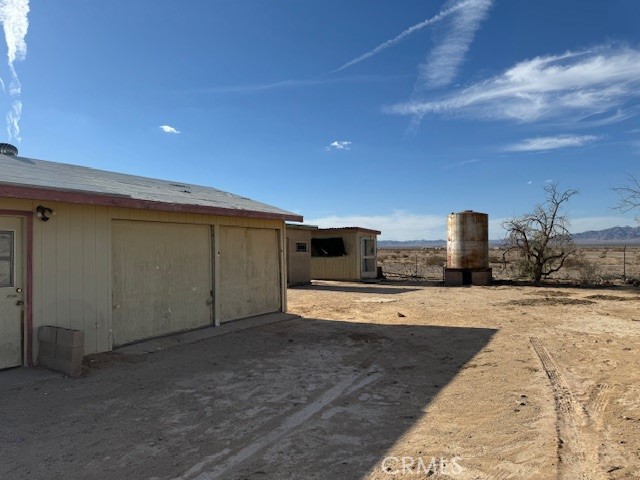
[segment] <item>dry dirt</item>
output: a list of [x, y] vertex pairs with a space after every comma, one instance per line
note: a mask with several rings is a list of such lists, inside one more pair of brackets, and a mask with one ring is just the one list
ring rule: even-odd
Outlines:
[[377, 284], [317, 282], [310, 286], [289, 290], [289, 311], [302, 316], [132, 358], [119, 354], [99, 356], [87, 364], [87, 374], [79, 379], [54, 379], [0, 392], [0, 479], [246, 479], [257, 480], [294, 479], [369, 480], [445, 478], [470, 479], [640, 479], [640, 292], [633, 287], [596, 289], [507, 286], [445, 288], [430, 283], [388, 282]]
[[[402, 470], [402, 457], [407, 457], [406, 465], [416, 459], [415, 474], [405, 478], [421, 478], [419, 458], [458, 456], [463, 472], [446, 478], [475, 479], [639, 479], [640, 474], [640, 294], [633, 288], [604, 289], [546, 288], [505, 286], [447, 288], [416, 283], [403, 286], [358, 286], [343, 284], [323, 284], [290, 292], [290, 311], [306, 316], [375, 324], [424, 326], [495, 331], [489, 341], [464, 365], [450, 365], [445, 356], [432, 368], [441, 368], [446, 365], [455, 370], [450, 381], [432, 398], [426, 401], [413, 423], [385, 454], [398, 459], [392, 468]], [[375, 469], [365, 478], [376, 479], [390, 478], [383, 472]], [[451, 344], [452, 355], [458, 346]]]

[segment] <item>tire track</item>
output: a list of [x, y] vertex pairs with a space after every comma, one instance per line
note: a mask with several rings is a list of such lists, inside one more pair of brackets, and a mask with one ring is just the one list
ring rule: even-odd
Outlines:
[[531, 337], [530, 342], [542, 365], [550, 381], [555, 401], [555, 406], [557, 418], [556, 428], [557, 434], [557, 448], [558, 470], [557, 478], [561, 480], [596, 480], [605, 478], [600, 469], [598, 458], [598, 443], [593, 434], [589, 432], [589, 417], [581, 404], [575, 400], [566, 380], [549, 353], [539, 338]]

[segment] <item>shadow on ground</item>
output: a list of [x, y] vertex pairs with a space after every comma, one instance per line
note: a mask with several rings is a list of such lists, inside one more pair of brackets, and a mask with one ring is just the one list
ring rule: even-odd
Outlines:
[[[367, 284], [358, 283], [348, 284], [342, 282], [340, 283], [314, 283], [307, 285], [299, 286], [290, 288], [309, 290], [355, 293], [374, 294], [388, 295], [406, 293], [415, 291], [419, 288], [410, 288], [404, 285], [400, 282], [387, 283]], [[425, 287], [421, 283], [420, 287]]]
[[[0, 422], [2, 426], [0, 478], [81, 478], [86, 479], [157, 478], [208, 479], [361, 478], [380, 467], [386, 452], [422, 417], [425, 408], [471, 358], [488, 344], [496, 330], [487, 329], [353, 323], [318, 319], [299, 318], [229, 334], [148, 355], [140, 363], [120, 363], [77, 380], [58, 379], [0, 394]], [[443, 453], [425, 452], [429, 458]]]

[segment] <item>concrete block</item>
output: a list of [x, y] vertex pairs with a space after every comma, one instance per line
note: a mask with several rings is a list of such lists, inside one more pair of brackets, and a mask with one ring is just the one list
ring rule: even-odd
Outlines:
[[55, 349], [55, 359], [58, 360], [73, 361], [71, 362], [81, 363], [84, 355], [84, 351], [82, 346], [76, 347], [71, 347], [64, 345], [57, 345]]
[[472, 285], [490, 285], [492, 280], [492, 269], [489, 269], [485, 271], [473, 271], [471, 275], [472, 275]]
[[75, 362], [58, 359], [54, 359], [54, 370], [60, 372], [73, 377], [81, 375], [82, 371], [82, 367], [81, 362]]
[[50, 369], [54, 369], [55, 367], [55, 360], [53, 356], [48, 356], [41, 353], [38, 356], [38, 365], [42, 366], [42, 367]]
[[70, 347], [83, 347], [84, 336], [82, 331], [76, 330], [66, 329], [60, 328], [57, 333], [57, 340], [56, 344], [65, 346]]
[[50, 326], [41, 326], [38, 330], [38, 339], [40, 342], [44, 342], [52, 344], [55, 344], [57, 340], [57, 332], [58, 328]]
[[445, 286], [459, 286], [463, 285], [463, 272], [460, 270], [445, 269], [444, 276], [444, 282]]
[[45, 356], [48, 357], [55, 358], [56, 354], [56, 344], [41, 341], [39, 345], [39, 355]]

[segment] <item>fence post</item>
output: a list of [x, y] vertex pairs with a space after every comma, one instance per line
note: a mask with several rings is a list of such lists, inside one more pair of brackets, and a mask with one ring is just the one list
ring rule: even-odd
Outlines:
[[623, 280], [626, 281], [626, 245], [624, 245], [623, 248]]

